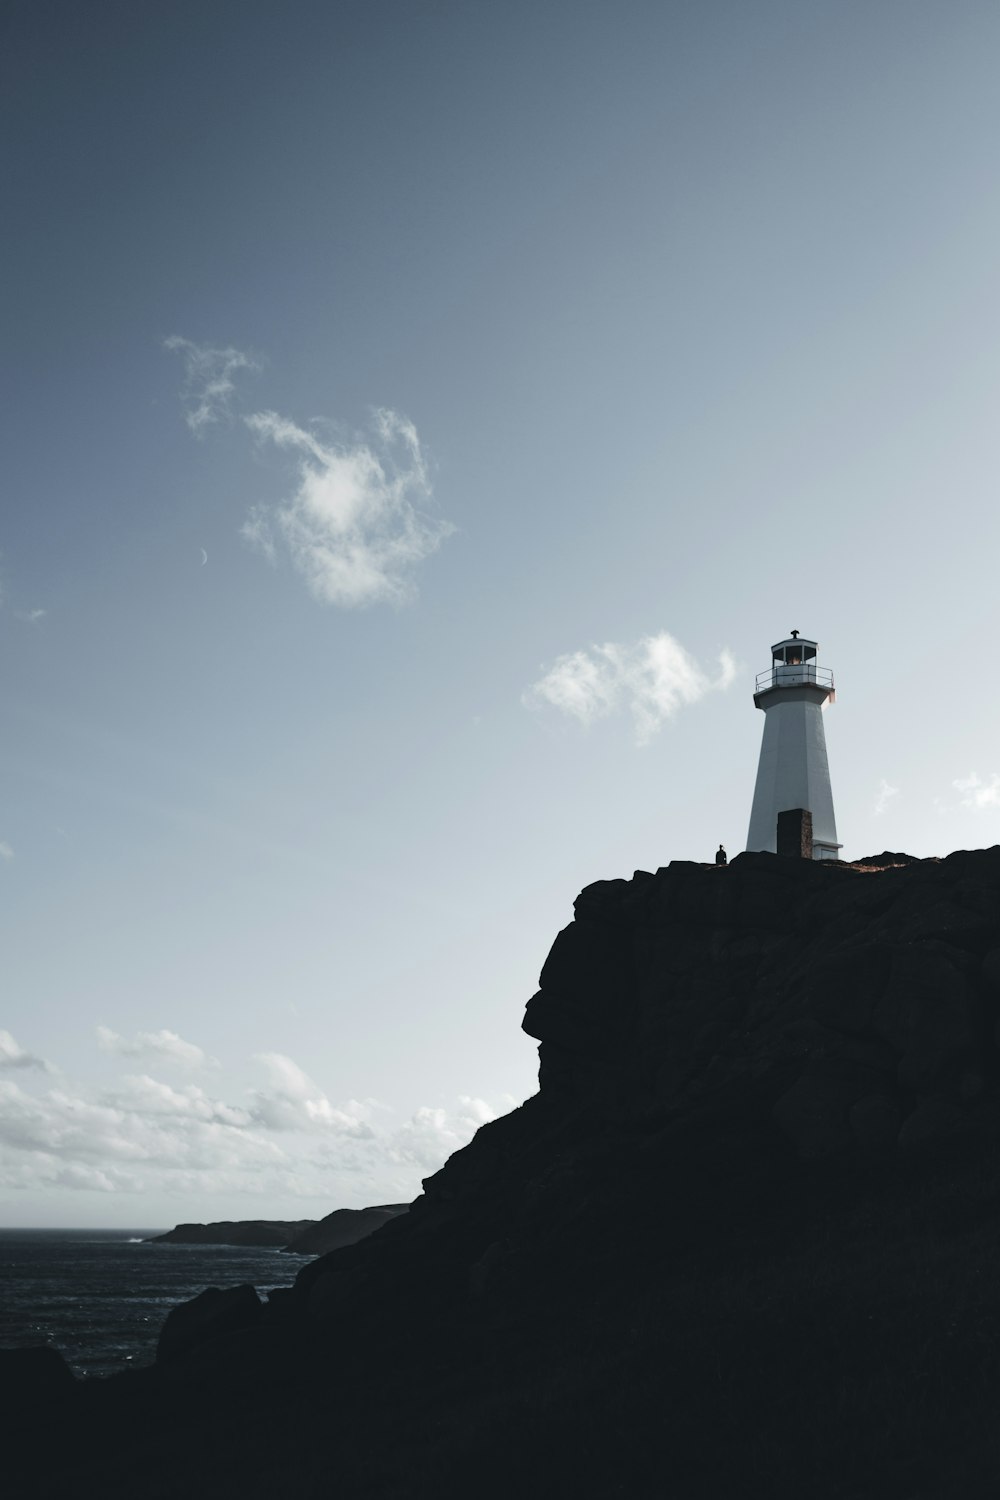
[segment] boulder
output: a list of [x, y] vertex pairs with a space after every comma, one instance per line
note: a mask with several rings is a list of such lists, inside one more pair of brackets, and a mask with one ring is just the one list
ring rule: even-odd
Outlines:
[[263, 1306], [253, 1286], [246, 1284], [226, 1289], [210, 1287], [193, 1299], [172, 1309], [167, 1317], [160, 1335], [156, 1355], [156, 1363], [165, 1363], [183, 1356], [199, 1345], [227, 1334], [254, 1326], [262, 1316]]

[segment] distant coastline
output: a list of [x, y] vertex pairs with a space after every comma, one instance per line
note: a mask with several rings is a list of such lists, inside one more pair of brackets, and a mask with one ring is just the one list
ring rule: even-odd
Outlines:
[[257, 1246], [284, 1249], [308, 1229], [313, 1227], [317, 1221], [309, 1219], [297, 1221], [250, 1220], [246, 1221], [217, 1221], [206, 1223], [180, 1223], [169, 1231], [148, 1237], [148, 1242], [202, 1245]]
[[148, 1242], [163, 1244], [215, 1245], [275, 1248], [298, 1254], [318, 1255], [359, 1242], [387, 1222], [408, 1210], [409, 1204], [391, 1204], [358, 1209], [338, 1209], [320, 1220], [280, 1221], [258, 1220], [179, 1224], [169, 1231], [148, 1237]]

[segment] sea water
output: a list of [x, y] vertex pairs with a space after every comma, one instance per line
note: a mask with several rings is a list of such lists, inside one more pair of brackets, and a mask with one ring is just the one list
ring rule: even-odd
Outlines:
[[271, 1248], [147, 1243], [148, 1237], [162, 1230], [0, 1230], [0, 1349], [48, 1343], [61, 1351], [76, 1375], [104, 1375], [152, 1362], [160, 1330], [169, 1310], [211, 1286], [228, 1287], [250, 1282], [261, 1291], [290, 1284], [307, 1258]]

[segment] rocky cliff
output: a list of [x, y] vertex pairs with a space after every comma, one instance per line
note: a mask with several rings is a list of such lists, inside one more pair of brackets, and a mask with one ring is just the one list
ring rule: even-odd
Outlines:
[[286, 1244], [285, 1248], [291, 1253], [315, 1255], [327, 1253], [362, 1240], [393, 1218], [408, 1211], [409, 1204], [394, 1204], [369, 1207], [357, 1210], [347, 1209], [335, 1210], [320, 1220], [306, 1227]]
[[1000, 1005], [1000, 852], [993, 850], [924, 861], [888, 854], [854, 866], [742, 854], [727, 868], [681, 865], [587, 887], [576, 902], [576, 921], [559, 935], [542, 972], [540, 993], [529, 1003], [523, 1027], [541, 1041], [541, 1089], [574, 1101], [599, 1100], [609, 1120], [653, 1123], [737, 1111], [747, 1118], [769, 1116], [802, 1156], [911, 1144], [992, 1122], [995, 1112], [996, 1028]]
[[540, 1043], [540, 1093], [454, 1154], [412, 1207], [367, 1239], [310, 1262], [291, 1288], [262, 1302], [246, 1288], [188, 1305], [157, 1368], [79, 1391], [59, 1415], [73, 1439], [45, 1456], [45, 1484], [109, 1495], [131, 1493], [155, 1453], [157, 1495], [347, 1494], [380, 1497], [569, 1493], [588, 1496], [757, 1496], [843, 1500], [994, 1495], [1000, 1476], [994, 1413], [1000, 1398], [1000, 1314], [993, 1290], [1000, 1218], [1000, 848], [920, 861], [887, 855], [851, 867], [745, 854], [723, 869], [685, 863], [587, 887], [549, 955], [523, 1025]]
[[233, 1246], [255, 1246], [287, 1248], [320, 1222], [313, 1220], [288, 1221], [247, 1220], [243, 1221], [215, 1221], [208, 1223], [181, 1223], [171, 1230], [150, 1238], [150, 1243], [211, 1244]]

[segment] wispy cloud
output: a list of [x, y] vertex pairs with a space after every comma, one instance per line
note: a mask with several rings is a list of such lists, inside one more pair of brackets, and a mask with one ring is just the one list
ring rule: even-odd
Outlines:
[[10, 844], [5, 841], [0, 841], [0, 858], [4, 861], [11, 861], [14, 857], [14, 852]]
[[187, 424], [196, 437], [202, 437], [209, 427], [229, 417], [236, 388], [235, 376], [241, 371], [257, 371], [260, 367], [259, 361], [235, 347], [218, 348], [174, 335], [164, 340], [164, 347], [182, 356], [185, 373], [182, 396]]
[[994, 772], [988, 782], [984, 782], [974, 770], [968, 776], [954, 780], [952, 785], [961, 794], [961, 802], [963, 806], [979, 809], [994, 807], [1000, 807], [1000, 774]]
[[881, 815], [886, 811], [891, 801], [899, 795], [899, 788], [889, 784], [886, 779], [882, 777], [876, 796], [874, 804], [874, 815]]
[[[415, 597], [414, 571], [456, 528], [433, 511], [429, 469], [415, 425], [406, 417], [385, 407], [374, 410], [370, 433], [345, 441], [330, 439], [319, 422], [306, 428], [272, 410], [259, 411], [242, 418], [258, 442], [271, 444], [291, 457], [294, 469], [294, 488], [281, 501], [254, 505], [241, 528], [242, 536], [273, 564], [286, 555], [319, 601], [348, 609], [380, 603], [403, 604]], [[200, 438], [212, 425], [233, 417], [238, 373], [260, 369], [257, 359], [235, 347], [219, 348], [174, 335], [163, 346], [183, 357], [185, 373], [182, 395], [188, 427]]]
[[412, 574], [415, 567], [435, 551], [455, 527], [426, 510], [433, 494], [416, 427], [409, 419], [388, 409], [375, 411], [371, 439], [344, 443], [327, 441], [274, 412], [261, 412], [244, 419], [256, 437], [291, 453], [296, 458], [296, 485], [290, 497], [273, 506], [255, 506], [243, 528], [243, 535], [274, 563], [283, 548], [318, 600], [349, 609], [384, 602], [398, 605], [414, 597]]
[[51, 1071], [49, 1065], [43, 1058], [27, 1051], [18, 1044], [10, 1032], [0, 1029], [0, 1069], [37, 1069], [44, 1072]]
[[736, 675], [735, 663], [728, 649], [720, 652], [716, 674], [708, 674], [673, 636], [663, 630], [632, 645], [605, 644], [563, 655], [522, 697], [527, 707], [551, 706], [587, 725], [597, 719], [624, 710], [632, 713], [637, 744], [645, 745], [680, 707], [695, 703], [709, 692], [729, 688]]
[[14, 609], [14, 615], [20, 620], [30, 624], [36, 624], [47, 615], [47, 611], [43, 608], [33, 608], [31, 609]]
[[203, 1050], [195, 1044], [185, 1041], [176, 1033], [166, 1028], [156, 1032], [139, 1032], [132, 1038], [127, 1038], [102, 1025], [96, 1028], [98, 1043], [102, 1050], [129, 1057], [152, 1056], [181, 1065], [186, 1068], [199, 1068], [205, 1066], [208, 1060]]

